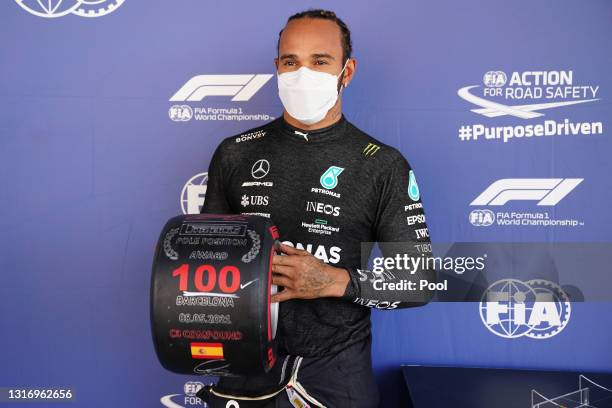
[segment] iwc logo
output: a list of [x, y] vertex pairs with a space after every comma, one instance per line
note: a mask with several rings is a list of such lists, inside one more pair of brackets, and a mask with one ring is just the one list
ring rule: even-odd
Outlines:
[[83, 17], [100, 17], [111, 13], [121, 6], [125, 0], [33, 0], [15, 0], [18, 5], [29, 13], [39, 17], [48, 18], [56, 18], [65, 16], [71, 14]]
[[503, 279], [494, 283], [486, 290], [480, 303], [480, 316], [487, 329], [498, 336], [506, 338], [516, 338], [525, 336], [534, 339], [545, 339], [556, 335], [564, 329], [570, 319], [571, 311], [571, 304], [567, 295], [558, 284], [545, 280], [536, 279], [523, 282], [515, 279]]

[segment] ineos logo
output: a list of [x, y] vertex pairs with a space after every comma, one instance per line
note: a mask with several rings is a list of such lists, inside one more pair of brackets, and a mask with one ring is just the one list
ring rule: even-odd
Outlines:
[[318, 202], [312, 202], [308, 201], [306, 207], [306, 211], [315, 212], [324, 214], [328, 215], [339, 216], [340, 212], [340, 207]]
[[270, 169], [270, 165], [268, 161], [264, 159], [259, 159], [261, 160], [256, 161], [252, 167], [251, 171], [252, 177], [256, 179], [260, 179], [266, 176], [268, 173]]

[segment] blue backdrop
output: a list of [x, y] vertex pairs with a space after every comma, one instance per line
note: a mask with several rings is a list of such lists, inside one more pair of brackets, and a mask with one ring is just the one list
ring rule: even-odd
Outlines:
[[[59, 386], [75, 388], [79, 407], [158, 407], [162, 396], [184, 407], [197, 406], [192, 390], [208, 378], [181, 376], [164, 371], [155, 357], [149, 326], [149, 282], [153, 249], [163, 223], [171, 216], [201, 207], [207, 168], [214, 148], [224, 138], [274, 119], [282, 113], [274, 75], [273, 61], [278, 33], [289, 15], [311, 6], [333, 9], [351, 28], [357, 65], [356, 75], [343, 97], [346, 118], [376, 138], [401, 150], [417, 173], [432, 241], [609, 242], [612, 237], [610, 135], [612, 76], [612, 3], [608, 1], [354, 1], [350, 2], [155, 0], [65, 0], [54, 9], [46, 1], [6, 0], [0, 3], [0, 198], [1, 205], [0, 386]], [[502, 338], [489, 331], [479, 316], [478, 303], [435, 303], [419, 309], [374, 313], [374, 364], [389, 408], [405, 402], [399, 364], [410, 363], [612, 371], [612, 306], [606, 302], [572, 304], [572, 317], [562, 332], [546, 339]], [[580, 183], [552, 206], [539, 206], [537, 200], [516, 198], [503, 204], [472, 202], [498, 179], [566, 179], [580, 179]], [[193, 76], [221, 74], [221, 82], [235, 75], [247, 75], [238, 90], [256, 75], [263, 81], [247, 101], [233, 100], [232, 95], [173, 97]], [[565, 225], [502, 225], [502, 212], [544, 215], [553, 220], [571, 220]]]

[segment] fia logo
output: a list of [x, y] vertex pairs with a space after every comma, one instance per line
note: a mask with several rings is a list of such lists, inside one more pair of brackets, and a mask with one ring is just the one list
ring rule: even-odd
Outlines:
[[59, 0], [48, 0], [44, 1], [38, 0], [16, 0], [17, 4], [26, 11], [35, 16], [46, 18], [56, 18], [65, 16], [69, 14], [90, 18], [103, 16], [111, 13], [121, 6], [125, 0], [71, 0], [67, 1]]
[[171, 120], [177, 122], [185, 122], [190, 121], [193, 117], [193, 110], [190, 106], [186, 105], [172, 105], [169, 109], [168, 113]]
[[477, 209], [470, 212], [469, 216], [469, 220], [472, 225], [477, 226], [489, 226], [493, 224], [495, 220], [495, 214], [491, 210], [485, 209]]
[[201, 401], [196, 395], [204, 386], [203, 382], [195, 381], [189, 381], [184, 384], [184, 394], [181, 401], [181, 394], [171, 394], [163, 396], [160, 400], [161, 404], [165, 407], [171, 408], [184, 407], [177, 402], [180, 401], [186, 406], [195, 405], [201, 405]]
[[502, 87], [506, 84], [507, 80], [507, 75], [502, 71], [487, 71], [483, 76], [483, 82], [485, 86], [490, 87]]
[[340, 167], [335, 166], [331, 166], [320, 176], [320, 182], [321, 186], [328, 190], [332, 190], [337, 186], [338, 182], [338, 177], [345, 169]]
[[208, 175], [207, 171], [195, 175], [188, 180], [181, 191], [180, 203], [183, 214], [199, 214], [204, 204], [207, 189]]
[[544, 339], [552, 337], [562, 331], [568, 323], [571, 313], [571, 304], [567, 295], [559, 285], [550, 281], [539, 279], [530, 280], [525, 282], [514, 279], [503, 279], [492, 284], [485, 292], [480, 303], [480, 316], [487, 329], [498, 336], [506, 338], [516, 338], [524, 336], [534, 339]]

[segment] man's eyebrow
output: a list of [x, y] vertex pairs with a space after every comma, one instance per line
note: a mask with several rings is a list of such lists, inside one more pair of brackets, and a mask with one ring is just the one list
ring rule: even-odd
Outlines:
[[314, 58], [328, 58], [332, 60], [335, 60], [335, 58], [331, 55], [327, 53], [317, 53], [310, 55]]
[[[311, 54], [312, 59], [321, 58], [327, 58], [332, 60], [336, 59], [331, 55], [327, 53], [313, 53], [315, 54]], [[282, 54], [279, 59], [281, 60], [292, 59], [299, 59], [297, 55], [295, 54]]]
[[291, 59], [297, 59], [297, 55], [295, 54], [284, 54], [279, 57], [280, 60]]

